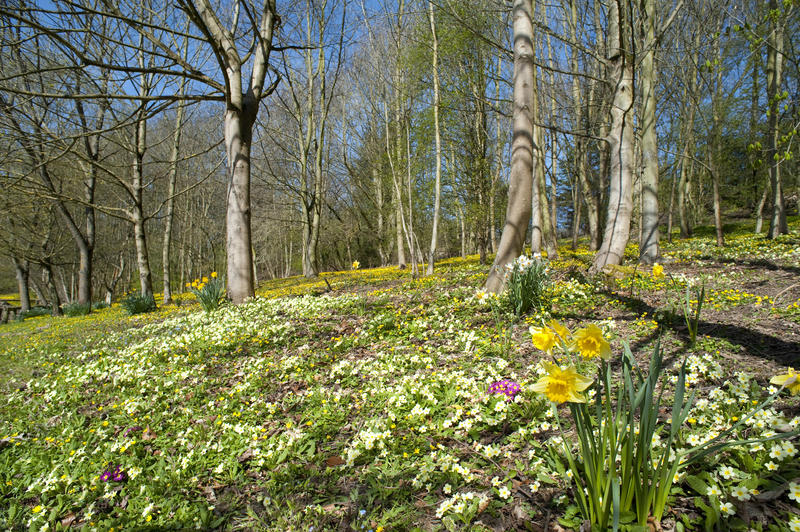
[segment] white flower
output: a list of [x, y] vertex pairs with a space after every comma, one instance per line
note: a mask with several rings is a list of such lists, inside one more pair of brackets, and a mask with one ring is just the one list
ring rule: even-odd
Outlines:
[[720, 511], [726, 515], [731, 516], [735, 514], [735, 509], [732, 503], [728, 502], [725, 502], [720, 504]]
[[446, 484], [445, 484], [443, 488], [443, 492], [446, 494], [450, 494], [452, 492], [452, 488], [450, 484], [448, 483]]
[[800, 503], [800, 484], [793, 482], [789, 483], [789, 498], [799, 503]]
[[717, 486], [713, 485], [707, 488], [707, 496], [720, 496], [721, 492]]
[[790, 457], [794, 457], [797, 452], [797, 450], [793, 444], [792, 442], [786, 441], [782, 443], [783, 452]]
[[751, 496], [748, 489], [742, 485], [738, 487], [734, 488], [731, 494], [733, 497], [741, 501], [745, 501], [750, 500]]
[[505, 486], [504, 486], [499, 489], [499, 496], [504, 499], [508, 499], [510, 495], [511, 494], [509, 489]]
[[735, 476], [735, 472], [732, 467], [728, 466], [723, 466], [719, 471], [720, 475], [724, 478], [729, 480]]

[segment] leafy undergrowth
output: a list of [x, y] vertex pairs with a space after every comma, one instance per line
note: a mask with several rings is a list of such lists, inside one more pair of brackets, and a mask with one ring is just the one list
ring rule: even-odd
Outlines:
[[[573, 434], [560, 432], [549, 404], [531, 390], [549, 357], [532, 346], [529, 328], [553, 317], [572, 329], [598, 323], [618, 355], [625, 340], [638, 360], [647, 361], [659, 334], [670, 376], [687, 357], [694, 406], [674, 445], [676, 453], [700, 445], [737, 422], [772, 391], [768, 379], [800, 359], [800, 242], [795, 223], [792, 234], [774, 242], [742, 232], [729, 237], [730, 246], [718, 251], [708, 236], [664, 244], [664, 277], [635, 265], [592, 278], [585, 275], [592, 253], [564, 248], [551, 267], [546, 309], [517, 322], [476, 295], [487, 270], [473, 257], [439, 262], [436, 275], [415, 280], [394, 268], [327, 273], [317, 279], [290, 278], [264, 284], [252, 302], [205, 313], [190, 303], [128, 318], [117, 306], [77, 318], [38, 317], [0, 327], [0, 419], [0, 526], [4, 529], [200, 528], [242, 530], [437, 530], [578, 529], [580, 523], [559, 441]], [[669, 500], [663, 530], [715, 528], [785, 530], [800, 528], [798, 441], [757, 441], [736, 446], [680, 471]], [[800, 425], [798, 399], [783, 392], [778, 401], [745, 421], [736, 436], [756, 441]], [[678, 308], [686, 291], [704, 284], [707, 290], [695, 346], [689, 346], [689, 327]], [[511, 402], [505, 394], [488, 394], [490, 385], [507, 378], [521, 387]]]

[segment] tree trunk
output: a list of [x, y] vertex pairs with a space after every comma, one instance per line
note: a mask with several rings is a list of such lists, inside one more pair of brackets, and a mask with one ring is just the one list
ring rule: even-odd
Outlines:
[[669, 243], [672, 243], [672, 232], [674, 216], [673, 215], [674, 211], [674, 207], [676, 186], [676, 179], [673, 170], [672, 175], [669, 202], [667, 222], [667, 238]]
[[[182, 100], [178, 105], [175, 122], [175, 128], [171, 150], [166, 210], [162, 254], [163, 296], [163, 304], [172, 304], [171, 257], [172, 233], [174, 214], [178, 159], [180, 147], [181, 133], [185, 105]], [[185, 93], [186, 80], [184, 76], [180, 82], [178, 94], [182, 97]], [[188, 52], [188, 38], [184, 42], [183, 58], [186, 59]]]
[[61, 300], [56, 286], [55, 277], [51, 263], [42, 263], [43, 273], [43, 281], [49, 292], [49, 300], [51, 304], [51, 316], [59, 316], [63, 315], [61, 308]]
[[46, 294], [46, 289], [35, 275], [30, 275], [29, 279], [35, 294], [36, 294], [36, 305], [42, 307], [46, 307], [50, 305], [49, 300]]
[[762, 193], [759, 201], [756, 208], [756, 213], [755, 234], [761, 234], [763, 227], [763, 215], [764, 209], [767, 199], [769, 195], [770, 188], [770, 184], [771, 183], [767, 182]]
[[659, 260], [659, 225], [658, 180], [659, 176], [656, 119], [656, 109], [657, 99], [655, 94], [657, 73], [655, 63], [655, 56], [657, 44], [655, 37], [655, 0], [642, 0], [642, 6], [644, 14], [645, 33], [644, 38], [645, 52], [641, 65], [642, 109], [641, 130], [641, 148], [643, 168], [641, 179], [642, 202], [641, 223], [641, 238], [639, 244], [640, 263], [653, 264]]
[[610, 174], [609, 178], [608, 209], [602, 244], [594, 259], [591, 271], [597, 273], [609, 264], [621, 264], [629, 237], [632, 208], [632, 182], [634, 158], [633, 143], [633, 117], [631, 112], [634, 98], [633, 89], [633, 74], [634, 59], [628, 47], [630, 42], [629, 35], [630, 23], [625, 4], [620, 5], [621, 0], [611, 1], [609, 16], [609, 61], [612, 65], [610, 82], [614, 88], [611, 112], [611, 127], [608, 137]]
[[[504, 130], [504, 126], [501, 113], [495, 113], [496, 121], [495, 158], [495, 172], [491, 183], [491, 187], [489, 193], [489, 221], [490, 241], [492, 253], [496, 254], [497, 248], [496, 205], [497, 184], [501, 181], [503, 170], [503, 159], [504, 135], [500, 132]], [[502, 54], [498, 54], [497, 67], [497, 73], [498, 79], [502, 71]], [[496, 82], [495, 93], [495, 97], [496, 101], [500, 101], [500, 84]]]
[[410, 137], [410, 119], [406, 117], [405, 125], [406, 149], [406, 167], [407, 171], [406, 180], [408, 200], [408, 214], [407, 239], [411, 256], [412, 278], [416, 279], [419, 274], [418, 266], [421, 252], [418, 247], [414, 230], [413, 192], [411, 160]]
[[[780, 102], [778, 98], [782, 79], [782, 66], [784, 42], [784, 23], [781, 15], [770, 16], [771, 29], [767, 42], [767, 67], [766, 65], [768, 102], [767, 147], [766, 159], [769, 166], [769, 172], [772, 195], [772, 210], [767, 238], [774, 239], [779, 235], [788, 233], [788, 229], [780, 169], [780, 157], [777, 150], [779, 142], [778, 115]], [[771, 13], [779, 12], [777, 0], [769, 0], [769, 9]]]
[[432, 69], [434, 96], [433, 108], [434, 112], [435, 154], [435, 178], [434, 201], [434, 209], [431, 234], [431, 241], [426, 274], [431, 276], [434, 272], [434, 266], [437, 245], [441, 189], [441, 142], [439, 118], [439, 84], [438, 61], [438, 41], [436, 31], [435, 20], [432, 1], [428, 1], [428, 14], [432, 38]]
[[582, 203], [579, 192], [580, 188], [580, 182], [575, 182], [572, 187], [572, 193], [573, 197], [572, 200], [573, 207], [572, 230], [572, 235], [571, 248], [574, 252], [577, 249], [580, 230], [581, 218], [581, 211]]
[[[164, 234], [162, 252], [163, 296], [163, 303], [168, 304], [172, 303], [171, 281], [171, 247], [172, 231], [174, 215], [175, 194], [177, 175], [177, 165], [179, 154], [181, 130], [181, 126], [183, 119], [184, 109], [184, 105], [179, 104], [176, 117], [170, 163], [167, 204], [166, 209]], [[183, 92], [184, 82], [182, 81], [180, 91]]]
[[226, 218], [227, 280], [228, 297], [236, 304], [240, 304], [246, 299], [254, 296], [254, 283], [252, 265], [252, 253], [250, 191], [250, 157], [253, 121], [255, 117], [255, 109], [249, 108], [238, 110], [230, 106], [225, 113], [225, 140], [228, 164], [227, 208]]
[[[537, 79], [534, 75], [533, 113], [534, 131], [534, 159], [533, 192], [534, 197], [533, 204], [533, 212], [538, 211], [541, 243], [544, 247], [549, 259], [554, 259], [558, 256], [555, 230], [551, 223], [551, 216], [546, 192], [544, 138], [544, 128], [535, 125], [540, 122], [540, 107], [539, 103]], [[535, 213], [532, 215], [535, 227], [536, 221]]]
[[380, 259], [380, 266], [386, 266], [389, 260], [386, 252], [384, 248], [383, 238], [384, 232], [384, 222], [383, 209], [384, 205], [383, 196], [383, 185], [377, 167], [373, 167], [372, 172], [373, 184], [375, 189], [376, 199], [377, 231], [376, 239], [378, 252]]
[[722, 95], [722, 67], [721, 46], [718, 37], [714, 45], [714, 56], [717, 63], [715, 88], [711, 103], [712, 119], [712, 142], [707, 151], [708, 155], [708, 165], [710, 169], [712, 184], [712, 195], [714, 219], [717, 246], [724, 247], [724, 237], [721, 216], [721, 201], [719, 189], [720, 169], [722, 154], [722, 137], [720, 110]]
[[678, 208], [680, 231], [680, 238], [687, 238], [691, 236], [693, 232], [693, 225], [689, 219], [689, 212], [688, 205], [691, 195], [691, 169], [692, 163], [690, 158], [694, 156], [694, 144], [693, 125], [695, 112], [694, 103], [687, 103], [690, 107], [688, 114], [688, 118], [685, 119], [685, 138], [683, 151], [680, 162], [680, 174], [678, 188]]
[[[599, 249], [599, 217], [600, 207], [598, 195], [588, 177], [586, 154], [586, 143], [582, 137], [575, 137], [574, 151], [575, 169], [577, 176], [577, 186], [582, 193], [578, 193], [585, 203], [587, 211], [586, 215], [590, 239], [589, 249], [593, 251]], [[577, 132], [583, 130], [582, 121], [584, 113], [579, 81], [578, 76], [572, 76], [572, 98], [573, 126]], [[575, 42], [577, 38], [577, 11], [576, 0], [570, 0], [570, 17], [569, 22], [570, 38]], [[573, 47], [570, 60], [572, 72], [578, 72], [578, 47]], [[573, 232], [573, 245], [577, 245], [577, 233]], [[602, 38], [599, 31], [598, 39]], [[580, 221], [580, 215], [575, 218]]]
[[534, 70], [532, 4], [531, 0], [514, 0], [512, 11], [514, 42], [513, 123], [512, 151], [506, 220], [494, 262], [490, 270], [486, 285], [487, 290], [496, 294], [503, 290], [505, 282], [505, 266], [513, 261], [523, 249], [528, 225], [531, 217], [533, 166], [533, 124], [532, 117], [534, 82]]
[[25, 312], [30, 310], [29, 280], [30, 276], [29, 262], [26, 260], [20, 260], [15, 257], [13, 259], [14, 263], [19, 294], [21, 311]]
[[[543, 163], [544, 163], [542, 127], [538, 125], [540, 120], [538, 90], [539, 86], [537, 67], [533, 68], [533, 82], [531, 114], [533, 126], [533, 160], [532, 191], [531, 226], [531, 253], [541, 254], [544, 241], [544, 207], [541, 200], [541, 190], [543, 186], [541, 176], [544, 171]], [[532, 52], [534, 59], [538, 56], [537, 42], [534, 38]], [[537, 3], [533, 1], [532, 6], [532, 17], [536, 16]]]

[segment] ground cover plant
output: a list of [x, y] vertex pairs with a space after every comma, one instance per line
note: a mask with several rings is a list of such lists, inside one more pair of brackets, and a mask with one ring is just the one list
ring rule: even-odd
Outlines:
[[[0, 528], [14, 530], [202, 528], [228, 530], [580, 530], [592, 496], [606, 521], [628, 530], [800, 530], [800, 464], [796, 431], [800, 425], [800, 388], [790, 367], [800, 368], [800, 240], [796, 219], [790, 234], [773, 241], [741, 230], [720, 250], [706, 237], [663, 244], [664, 261], [657, 268], [636, 267], [634, 262], [595, 277], [585, 275], [592, 254], [562, 246], [557, 260], [548, 261], [542, 302], [516, 317], [514, 305], [481, 292], [487, 269], [474, 257], [439, 261], [434, 275], [417, 279], [392, 267], [324, 273], [319, 279], [290, 278], [263, 284], [252, 301], [204, 310], [193, 294], [182, 295], [182, 304], [130, 316], [119, 304], [74, 317], [33, 316], [0, 328]], [[589, 434], [595, 431], [617, 444], [627, 474], [650, 475], [651, 483], [614, 479], [615, 456], [601, 455], [594, 475], [611, 488], [587, 485]], [[626, 375], [632, 390], [650, 389], [652, 402], [630, 414], [603, 418]], [[631, 509], [615, 516], [605, 492], [614, 498], [614, 482]], [[656, 346], [660, 371], [652, 371]]]

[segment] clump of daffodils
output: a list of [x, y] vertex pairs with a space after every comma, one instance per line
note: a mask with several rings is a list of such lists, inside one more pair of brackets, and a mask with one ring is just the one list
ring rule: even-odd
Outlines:
[[[663, 371], [662, 356], [657, 345], [645, 371], [641, 371], [627, 346], [620, 358], [621, 378], [613, 377], [610, 370], [611, 348], [600, 327], [591, 323], [572, 334], [558, 322], [552, 322], [531, 329], [532, 344], [555, 360], [542, 362], [543, 376], [531, 387], [556, 405], [568, 404], [577, 440], [577, 454], [568, 438], [563, 432], [556, 445], [563, 445], [562, 453], [568, 463], [567, 476], [576, 484], [574, 492], [580, 513], [596, 529], [608, 530], [613, 516], [628, 513], [635, 515], [635, 522], [644, 527], [651, 518], [658, 522], [664, 513], [671, 486], [681, 478], [680, 469], [741, 442], [732, 439], [733, 430], [752, 419], [757, 421], [758, 415], [784, 388], [794, 395], [800, 394], [800, 375], [790, 368], [787, 373], [773, 377], [770, 383], [781, 387], [770, 391], [772, 395], [743, 417], [732, 419], [733, 425], [702, 438], [693, 433], [686, 441], [690, 447], [677, 454], [673, 447], [681, 426], [690, 419], [693, 397], [687, 390], [691, 373], [689, 356], [684, 360], [675, 380], [671, 419], [665, 424], [660, 418], [662, 412], [660, 386]], [[769, 457], [779, 460], [797, 453], [795, 446], [787, 441], [772, 446]], [[579, 360], [586, 367], [586, 361], [599, 360], [596, 378], [585, 377], [577, 370]], [[743, 485], [734, 489], [731, 495], [740, 501], [748, 501], [753, 493]], [[768, 440], [793, 438], [800, 430], [784, 434], [764, 433]], [[723, 468], [720, 473], [725, 478], [733, 478], [735, 471]], [[720, 496], [718, 488], [712, 487], [707, 495]], [[792, 496], [800, 496], [800, 489], [792, 485]], [[559, 428], [558, 410], [554, 407], [552, 411]], [[571, 359], [573, 365], [561, 364]]]
[[[598, 358], [606, 361], [610, 360], [611, 352], [610, 343], [605, 337], [602, 330], [595, 324], [591, 324], [572, 333], [555, 319], [540, 327], [530, 327], [533, 346], [552, 356], [554, 349], [559, 348], [564, 352], [578, 354], [584, 361]], [[534, 385], [532, 389], [546, 396], [550, 401], [561, 404], [565, 402], [582, 403], [586, 400], [581, 393], [591, 385], [593, 380], [577, 373], [576, 365], [564, 367], [548, 362], [542, 363], [547, 374]]]
[[205, 311], [208, 312], [218, 309], [225, 298], [224, 293], [224, 284], [222, 280], [218, 278], [217, 272], [215, 271], [208, 276], [204, 276], [191, 282], [186, 285], [195, 296]]

